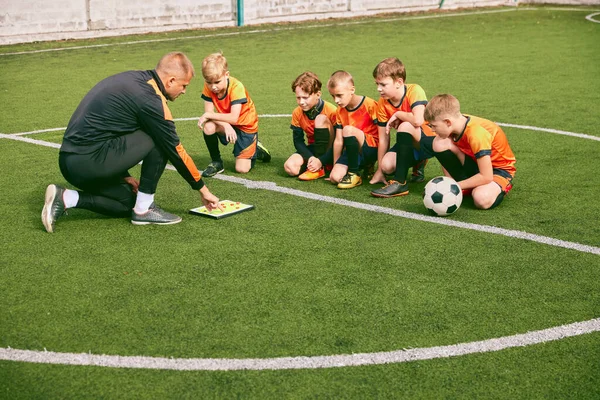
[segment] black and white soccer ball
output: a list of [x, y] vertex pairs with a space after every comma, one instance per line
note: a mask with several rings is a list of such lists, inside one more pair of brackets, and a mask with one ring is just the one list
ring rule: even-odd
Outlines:
[[433, 214], [440, 216], [447, 216], [457, 211], [461, 205], [463, 196], [461, 188], [454, 179], [444, 176], [438, 176], [429, 181], [424, 188], [423, 201], [426, 208]]

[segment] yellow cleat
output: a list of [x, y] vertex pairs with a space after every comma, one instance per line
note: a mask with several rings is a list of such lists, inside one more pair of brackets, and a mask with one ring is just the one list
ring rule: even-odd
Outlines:
[[338, 183], [337, 187], [340, 189], [349, 189], [354, 188], [361, 185], [362, 181], [361, 177], [357, 174], [353, 173], [347, 173], [342, 180]]

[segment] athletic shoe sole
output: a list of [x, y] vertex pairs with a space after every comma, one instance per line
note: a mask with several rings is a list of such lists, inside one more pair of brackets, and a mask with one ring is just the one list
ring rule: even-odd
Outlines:
[[57, 193], [57, 186], [53, 184], [47, 187], [45, 194], [45, 201], [43, 209], [41, 215], [42, 222], [45, 228], [48, 233], [53, 233], [54, 228], [52, 224], [51, 209], [55, 198]]

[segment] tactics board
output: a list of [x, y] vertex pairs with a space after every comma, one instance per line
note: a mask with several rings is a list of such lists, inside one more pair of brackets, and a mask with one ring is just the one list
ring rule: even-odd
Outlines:
[[248, 211], [254, 209], [253, 205], [246, 204], [229, 200], [221, 200], [220, 203], [224, 209], [223, 211], [216, 209], [217, 210], [208, 211], [205, 206], [197, 207], [189, 210], [190, 213], [207, 217], [215, 219], [219, 219], [234, 215], [241, 212]]

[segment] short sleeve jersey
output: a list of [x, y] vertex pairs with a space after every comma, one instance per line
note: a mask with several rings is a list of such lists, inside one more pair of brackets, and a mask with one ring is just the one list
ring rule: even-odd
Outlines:
[[255, 106], [243, 84], [235, 78], [230, 76], [228, 79], [228, 83], [225, 95], [221, 98], [211, 92], [205, 82], [202, 97], [203, 100], [213, 103], [217, 112], [222, 113], [231, 113], [231, 105], [239, 104], [243, 105], [237, 123], [233, 125], [235, 127], [246, 133], [258, 133], [258, 117]]
[[300, 130], [306, 134], [307, 141], [309, 145], [314, 143], [314, 138], [315, 120], [317, 116], [323, 114], [327, 116], [333, 127], [336, 123], [336, 106], [326, 101], [321, 100], [321, 104], [317, 106], [321, 110], [313, 116], [310, 116], [299, 107], [295, 108], [292, 114], [291, 126], [290, 126], [293, 131]]
[[341, 129], [345, 126], [349, 125], [359, 129], [365, 134], [365, 140], [368, 146], [373, 147], [377, 147], [379, 142], [377, 123], [377, 102], [367, 96], [363, 96], [363, 98], [359, 105], [355, 108], [350, 110], [346, 108], [338, 107], [336, 113], [336, 129]]
[[505, 170], [513, 177], [516, 171], [515, 165], [516, 159], [509, 145], [506, 135], [498, 125], [491, 121], [474, 116], [466, 115], [467, 121], [464, 131], [453, 137], [454, 142], [459, 148], [464, 153], [475, 160], [484, 156], [491, 156], [492, 168]]
[[[398, 111], [408, 112], [412, 112], [413, 108], [420, 105], [426, 106], [428, 102], [424, 90], [417, 84], [405, 84], [405, 93], [398, 105], [394, 105], [389, 99], [380, 98], [378, 101], [377, 120], [379, 126], [385, 126], [394, 113]], [[421, 127], [424, 133], [428, 136], [434, 136], [434, 134], [425, 122]]]

